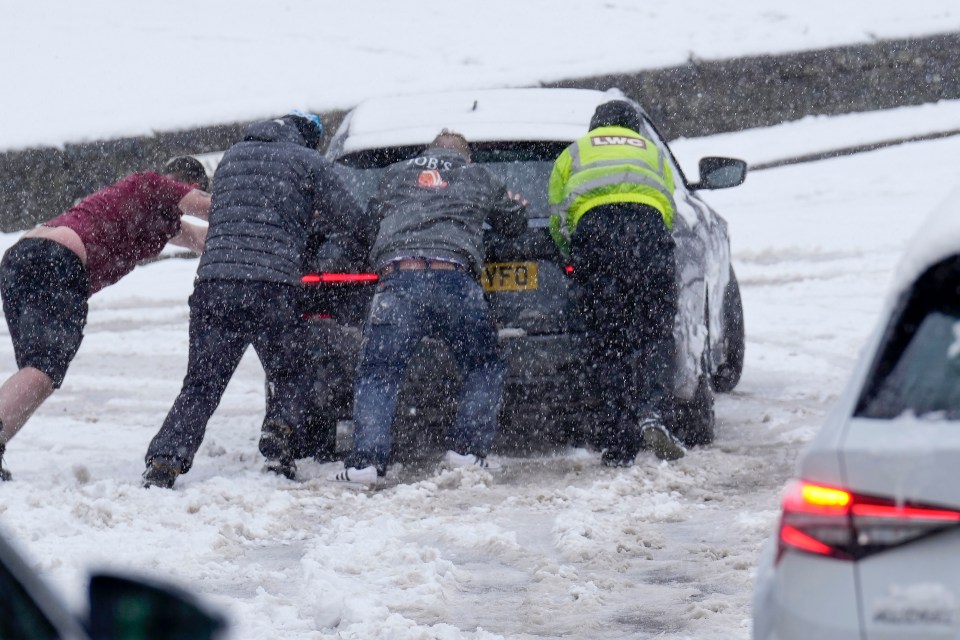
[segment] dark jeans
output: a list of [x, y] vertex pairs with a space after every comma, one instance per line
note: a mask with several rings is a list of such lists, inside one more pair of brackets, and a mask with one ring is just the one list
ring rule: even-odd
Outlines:
[[306, 366], [306, 327], [297, 306], [297, 291], [294, 286], [274, 283], [211, 280], [198, 282], [190, 299], [189, 356], [187, 372], [182, 389], [161, 428], [150, 444], [146, 457], [147, 462], [159, 457], [169, 464], [179, 464], [182, 472], [188, 471], [203, 439], [207, 423], [219, 404], [223, 394], [247, 347], [252, 344], [266, 373], [267, 383], [271, 385], [272, 399], [266, 420], [281, 422], [299, 430], [303, 419], [306, 393], [312, 384]]
[[408, 364], [422, 339], [430, 336], [445, 339], [459, 366], [463, 380], [456, 418], [448, 437], [450, 448], [462, 454], [487, 455], [495, 435], [506, 368], [498, 356], [498, 337], [479, 283], [468, 274], [460, 271], [399, 271], [386, 276], [382, 281], [373, 300], [365, 329], [364, 342], [354, 398], [354, 450], [344, 463], [349, 467], [387, 466], [392, 444], [392, 426], [400, 387]]
[[673, 331], [678, 301], [673, 240], [659, 212], [643, 205], [616, 204], [595, 207], [580, 220], [571, 239], [571, 254], [580, 296], [579, 306], [585, 322], [591, 359], [589, 370], [596, 417], [608, 448], [631, 458], [640, 449], [639, 422], [656, 416], [669, 426], [673, 408], [672, 393], [676, 347]]

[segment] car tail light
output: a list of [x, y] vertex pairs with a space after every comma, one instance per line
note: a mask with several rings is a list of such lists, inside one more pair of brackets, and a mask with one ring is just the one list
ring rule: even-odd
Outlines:
[[777, 561], [789, 549], [846, 560], [856, 560], [942, 530], [960, 524], [960, 511], [900, 502], [889, 499], [861, 495], [841, 489], [795, 480], [787, 484], [782, 503], [782, 513], [779, 530]]
[[364, 284], [378, 282], [378, 275], [374, 273], [347, 273], [324, 272], [303, 275], [300, 281], [304, 284], [343, 285]]

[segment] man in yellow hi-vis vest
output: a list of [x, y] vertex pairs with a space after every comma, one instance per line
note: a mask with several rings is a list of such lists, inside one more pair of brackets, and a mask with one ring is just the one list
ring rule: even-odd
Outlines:
[[551, 234], [573, 265], [573, 277], [580, 291], [580, 309], [585, 322], [591, 358], [592, 390], [604, 439], [603, 464], [610, 466], [630, 466], [641, 447], [650, 448], [659, 459], [673, 460], [684, 456], [684, 449], [668, 428], [672, 418], [672, 387], [675, 352], [673, 329], [677, 308], [676, 270], [671, 229], [676, 208], [673, 197], [674, 185], [670, 164], [658, 146], [642, 134], [645, 129], [637, 109], [628, 101], [616, 100], [599, 105], [591, 120], [589, 132], [567, 148], [556, 160], [550, 180]]

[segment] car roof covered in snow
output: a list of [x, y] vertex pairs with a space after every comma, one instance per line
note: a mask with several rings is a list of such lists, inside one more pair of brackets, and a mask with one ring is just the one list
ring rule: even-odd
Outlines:
[[907, 245], [901, 257], [900, 263], [895, 272], [893, 287], [896, 294], [910, 287], [914, 281], [930, 267], [940, 261], [960, 253], [960, 187], [957, 187], [933, 210]]
[[615, 99], [624, 99], [623, 93], [616, 89], [606, 91], [574, 89], [522, 88], [466, 91], [387, 97], [368, 100], [354, 108], [337, 133], [338, 138], [345, 136], [340, 153], [383, 147], [427, 144], [444, 128], [463, 134], [471, 142], [507, 140], [554, 141], [571, 141], [584, 134], [597, 105]]

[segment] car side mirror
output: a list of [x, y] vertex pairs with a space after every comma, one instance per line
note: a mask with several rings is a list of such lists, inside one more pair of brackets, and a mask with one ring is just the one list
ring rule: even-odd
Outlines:
[[93, 640], [213, 640], [220, 637], [227, 627], [226, 620], [217, 613], [207, 610], [192, 596], [186, 592], [167, 585], [149, 583], [141, 580], [111, 575], [100, 574], [92, 576], [89, 585], [89, 611], [88, 622], [89, 632]]
[[690, 186], [690, 190], [707, 189], [720, 189], [738, 186], [744, 182], [747, 171], [747, 165], [745, 161], [733, 158], [719, 157], [705, 157], [700, 160], [699, 165], [700, 182]]

